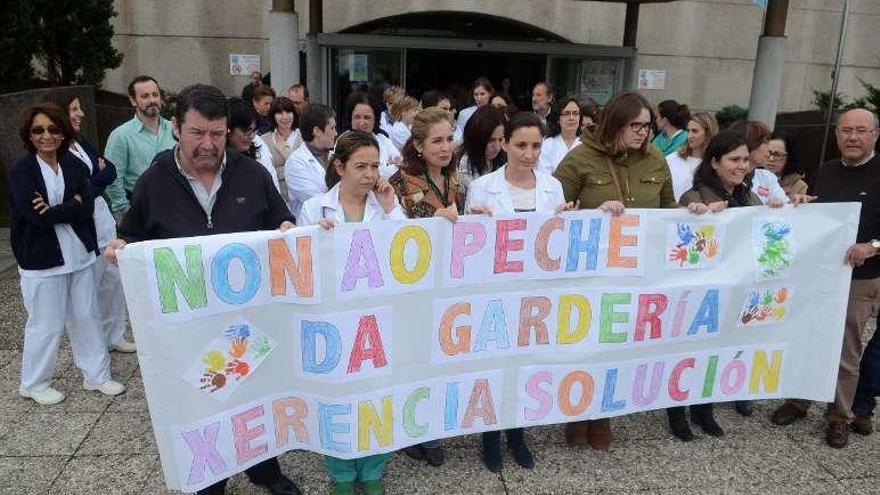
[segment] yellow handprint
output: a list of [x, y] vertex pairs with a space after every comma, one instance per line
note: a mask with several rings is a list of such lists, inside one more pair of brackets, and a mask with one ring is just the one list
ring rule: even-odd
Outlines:
[[225, 358], [222, 352], [214, 350], [215, 351], [210, 351], [204, 356], [203, 361], [206, 366], [206, 370], [217, 373], [224, 369], [226, 362]]

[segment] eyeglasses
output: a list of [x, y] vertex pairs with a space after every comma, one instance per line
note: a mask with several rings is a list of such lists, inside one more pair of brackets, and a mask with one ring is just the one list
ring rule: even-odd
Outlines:
[[49, 126], [48, 128], [41, 126], [35, 126], [30, 129], [30, 133], [34, 136], [38, 136], [43, 135], [47, 130], [50, 135], [57, 136], [62, 134], [62, 130], [55, 126]]
[[768, 152], [768, 158], [771, 160], [780, 160], [788, 156], [788, 153], [776, 151], [772, 151]]
[[652, 122], [630, 122], [629, 125], [630, 130], [635, 133], [643, 132], [648, 133], [652, 126]]
[[845, 127], [843, 128], [838, 128], [837, 132], [845, 136], [850, 136], [854, 134], [860, 137], [873, 133], [876, 130], [867, 128], [855, 128]]
[[567, 118], [576, 118], [580, 116], [580, 112], [578, 111], [565, 111], [561, 113], [561, 116]]

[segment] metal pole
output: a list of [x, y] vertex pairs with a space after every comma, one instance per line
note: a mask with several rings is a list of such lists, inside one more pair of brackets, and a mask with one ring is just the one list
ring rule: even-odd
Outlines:
[[824, 163], [827, 150], [827, 144], [834, 112], [835, 98], [838, 86], [840, 67], [844, 48], [845, 36], [849, 10], [849, 0], [844, 0], [842, 17], [837, 51], [834, 68], [832, 76], [832, 85], [829, 106], [825, 113], [826, 120], [825, 124], [819, 165]]

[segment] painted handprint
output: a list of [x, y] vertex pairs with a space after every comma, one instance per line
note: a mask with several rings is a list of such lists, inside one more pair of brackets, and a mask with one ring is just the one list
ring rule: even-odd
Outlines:
[[209, 372], [220, 372], [224, 367], [226, 362], [226, 358], [221, 351], [212, 350], [205, 354], [202, 360], [205, 365], [205, 369]]
[[235, 380], [239, 380], [250, 372], [250, 365], [246, 362], [238, 359], [234, 359], [228, 363], [225, 370], [227, 374], [232, 375], [237, 375]]
[[762, 237], [760, 253], [757, 258], [760, 271], [761, 278], [774, 278], [778, 276], [786, 269], [790, 267], [792, 259], [792, 250], [788, 239], [792, 230], [790, 225], [782, 222], [768, 222], [761, 225], [760, 232]]
[[689, 224], [677, 223], [674, 229], [674, 243], [672, 239], [672, 234], [670, 234], [670, 244], [668, 260], [678, 265], [678, 267], [696, 268], [702, 266], [707, 260], [717, 257], [719, 250], [719, 242], [716, 236], [717, 228], [712, 225], [704, 225], [694, 226]]
[[202, 383], [201, 390], [207, 390], [212, 393], [224, 387], [226, 383], [226, 375], [212, 371], [207, 371], [201, 376], [200, 382]]
[[225, 333], [226, 338], [230, 340], [245, 339], [249, 338], [251, 335], [251, 329], [249, 325], [243, 323], [239, 324], [230, 325], [227, 329]]
[[255, 354], [254, 359], [258, 360], [263, 358], [268, 355], [272, 348], [272, 347], [268, 339], [264, 336], [257, 339], [254, 346]]
[[769, 288], [762, 291], [756, 290], [750, 291], [744, 303], [740, 318], [741, 325], [747, 325], [761, 323], [769, 323], [781, 321], [786, 315], [788, 311], [787, 309], [790, 299], [791, 290], [787, 287], [781, 287], [777, 288]]
[[229, 351], [229, 355], [234, 358], [238, 359], [245, 355], [247, 351], [248, 347], [248, 343], [246, 339], [234, 339], [231, 343]]

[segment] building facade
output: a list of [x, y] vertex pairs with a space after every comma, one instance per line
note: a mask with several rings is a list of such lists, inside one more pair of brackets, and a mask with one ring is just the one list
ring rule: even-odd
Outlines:
[[[335, 106], [350, 90], [398, 82], [416, 97], [425, 89], [442, 89], [466, 96], [470, 81], [483, 74], [498, 86], [509, 77], [511, 95], [523, 102], [533, 82], [547, 78], [563, 92], [591, 96], [600, 101], [625, 86], [624, 65], [632, 59], [637, 69], [650, 71], [641, 79], [646, 96], [654, 102], [673, 97], [697, 109], [716, 110], [731, 103], [747, 107], [764, 12], [750, 0], [679, 0], [641, 5], [636, 49], [623, 47], [625, 4], [574, 0], [323, 0], [323, 33], [318, 36], [327, 98]], [[210, 83], [229, 94], [237, 94], [248, 81], [248, 74], [231, 75], [230, 54], [258, 55], [263, 73], [270, 69], [269, 50], [270, 0], [217, 0], [210, 2], [170, 0], [117, 0], [114, 44], [125, 56], [122, 67], [107, 74], [105, 89], [124, 92], [127, 82], [141, 72], [156, 76], [167, 90], [175, 91], [192, 82]], [[844, 0], [790, 0], [786, 33], [785, 60], [779, 112], [813, 109], [813, 90], [829, 91]], [[853, 0], [851, 4], [839, 91], [853, 97], [865, 94], [859, 79], [876, 84], [880, 79], [880, 62], [873, 47], [880, 45], [880, 0]], [[296, 0], [293, 7], [298, 15], [298, 39], [290, 48], [304, 50], [309, 24], [309, 1]]]

